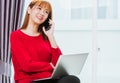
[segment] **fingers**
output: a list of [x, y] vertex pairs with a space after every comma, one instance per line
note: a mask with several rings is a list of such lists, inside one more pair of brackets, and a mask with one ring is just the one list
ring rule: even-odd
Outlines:
[[49, 24], [52, 25], [53, 22], [50, 18], [49, 20]]
[[49, 24], [51, 25], [49, 30], [46, 30], [44, 26], [42, 28], [43, 32], [47, 35], [45, 36], [49, 36], [53, 35], [54, 31], [54, 24], [52, 20], [50, 18], [49, 20]]
[[50, 18], [49, 21], [49, 25], [52, 27], [54, 27], [55, 24], [54, 23]]
[[45, 33], [46, 33], [44, 25], [42, 28], [44, 32]]
[[55, 67], [52, 63], [52, 61], [50, 64], [54, 70]]

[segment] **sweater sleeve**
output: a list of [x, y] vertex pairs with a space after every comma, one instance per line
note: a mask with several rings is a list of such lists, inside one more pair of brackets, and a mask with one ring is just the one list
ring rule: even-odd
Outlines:
[[19, 38], [18, 34], [12, 33], [10, 37], [11, 49], [12, 54], [12, 58], [15, 63], [19, 65], [19, 69], [25, 72], [35, 72], [48, 71], [52, 71], [53, 69], [49, 62], [41, 62], [33, 61], [31, 58], [29, 53], [21, 41], [20, 36]]
[[51, 46], [51, 52], [52, 50], [51, 54], [52, 52], [52, 62], [54, 66], [55, 66], [57, 62], [59, 57], [62, 53], [59, 47], [55, 48], [52, 48]]

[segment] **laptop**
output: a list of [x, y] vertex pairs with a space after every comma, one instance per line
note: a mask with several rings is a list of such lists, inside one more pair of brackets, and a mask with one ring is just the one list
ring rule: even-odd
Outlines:
[[75, 76], [80, 74], [81, 71], [86, 60], [89, 53], [79, 53], [81, 54], [76, 54], [62, 55], [60, 56], [54, 70], [51, 76], [52, 77], [40, 79], [34, 80], [35, 81], [43, 80], [48, 79], [60, 78], [60, 77], [68, 75], [75, 75]]

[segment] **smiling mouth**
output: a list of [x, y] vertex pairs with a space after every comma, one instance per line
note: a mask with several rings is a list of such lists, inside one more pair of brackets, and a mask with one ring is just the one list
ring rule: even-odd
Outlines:
[[39, 18], [39, 20], [43, 20], [43, 18]]
[[40, 20], [43, 20], [43, 17], [36, 17]]

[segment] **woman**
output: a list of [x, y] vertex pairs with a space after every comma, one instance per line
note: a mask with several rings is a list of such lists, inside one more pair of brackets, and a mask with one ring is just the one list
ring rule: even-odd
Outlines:
[[[34, 80], [39, 79], [46, 78], [50, 77], [58, 59], [61, 54], [61, 51], [58, 46], [55, 40], [54, 35], [54, 25], [52, 19], [52, 9], [50, 3], [46, 1], [40, 0], [34, 0], [29, 4], [23, 24], [21, 28], [11, 33], [10, 39], [11, 45], [12, 58], [14, 69], [15, 74], [14, 77], [16, 83], [30, 83]], [[69, 82], [71, 78], [74, 83], [79, 83], [79, 79], [77, 77], [73, 76], [66, 76], [59, 79], [52, 79], [41, 81], [39, 82], [42, 83], [51, 82], [60, 83]], [[76, 81], [78, 82], [75, 82]]]

